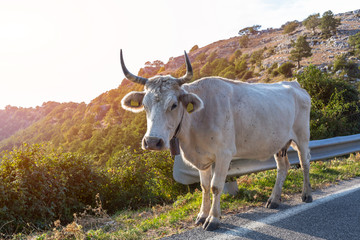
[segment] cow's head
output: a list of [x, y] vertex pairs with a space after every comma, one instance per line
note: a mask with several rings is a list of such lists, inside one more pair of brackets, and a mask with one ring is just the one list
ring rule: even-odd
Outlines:
[[175, 78], [169, 75], [165, 76], [156, 76], [148, 79], [134, 75], [127, 70], [123, 60], [122, 51], [120, 51], [120, 58], [122, 69], [127, 79], [145, 86], [143, 92], [130, 92], [122, 99], [121, 103], [123, 108], [134, 112], [139, 112], [145, 109], [147, 120], [147, 131], [142, 141], [142, 148], [150, 150], [164, 150], [169, 148], [169, 141], [174, 135], [185, 114], [190, 114], [203, 108], [203, 102], [198, 96], [192, 93], [189, 93], [182, 88], [182, 84], [190, 81], [193, 75], [191, 64], [188, 56], [185, 51], [185, 57], [187, 72], [182, 78]]

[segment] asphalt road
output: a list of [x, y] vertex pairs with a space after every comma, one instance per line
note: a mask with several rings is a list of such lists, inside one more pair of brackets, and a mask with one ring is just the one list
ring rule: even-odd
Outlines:
[[204, 231], [201, 226], [181, 234], [171, 236], [163, 239], [209, 239], [213, 240], [238, 239], [275, 240], [276, 239], [289, 239], [293, 240], [298, 239], [313, 239], [360, 240], [360, 178], [356, 178], [348, 181], [341, 182], [337, 185], [313, 192], [313, 196], [314, 202], [305, 204], [301, 202], [300, 195], [296, 195], [290, 200], [283, 202], [279, 208], [274, 210], [261, 207], [253, 209], [247, 212], [224, 216], [220, 229], [213, 232]]

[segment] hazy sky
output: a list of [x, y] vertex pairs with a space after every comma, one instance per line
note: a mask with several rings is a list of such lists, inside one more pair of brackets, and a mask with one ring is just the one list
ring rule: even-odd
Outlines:
[[89, 0], [0, 0], [0, 109], [8, 105], [27, 107], [34, 107], [46, 101], [73, 102], [87, 102], [104, 92], [117, 87], [123, 78], [119, 62], [119, 49], [123, 48], [125, 61], [129, 70], [136, 74], [146, 61], [161, 60], [166, 63], [170, 57], [182, 55], [184, 50], [188, 51], [196, 44], [202, 47], [215, 41], [236, 36], [241, 28], [258, 24], [265, 28], [271, 27], [278, 28], [287, 21], [304, 19], [309, 15], [315, 13], [323, 13], [329, 9], [336, 13], [360, 9], [359, 0], [277, 0], [273, 1], [267, 0], [166, 0], [112, 0], [93, 1]]

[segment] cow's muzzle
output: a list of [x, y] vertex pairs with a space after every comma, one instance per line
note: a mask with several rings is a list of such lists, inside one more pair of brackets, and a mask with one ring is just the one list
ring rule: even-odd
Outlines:
[[165, 143], [163, 139], [162, 138], [147, 136], [145, 136], [142, 141], [143, 149], [148, 150], [164, 150], [165, 148]]

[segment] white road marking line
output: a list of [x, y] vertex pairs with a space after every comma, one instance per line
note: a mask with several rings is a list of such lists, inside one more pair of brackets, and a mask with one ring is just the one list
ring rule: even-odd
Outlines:
[[[286, 218], [288, 218], [305, 211], [341, 197], [345, 196], [354, 192], [360, 188], [360, 183], [345, 189], [343, 189], [333, 193], [330, 193], [318, 199], [316, 199], [311, 203], [304, 203], [300, 205], [293, 207], [281, 212], [276, 213], [264, 218], [257, 221], [252, 221], [249, 223], [233, 229], [218, 233], [217, 237], [210, 238], [211, 240], [232, 239], [242, 236], [254, 230], [265, 227], [268, 225], [275, 223]], [[218, 236], [221, 234], [223, 236]]]

